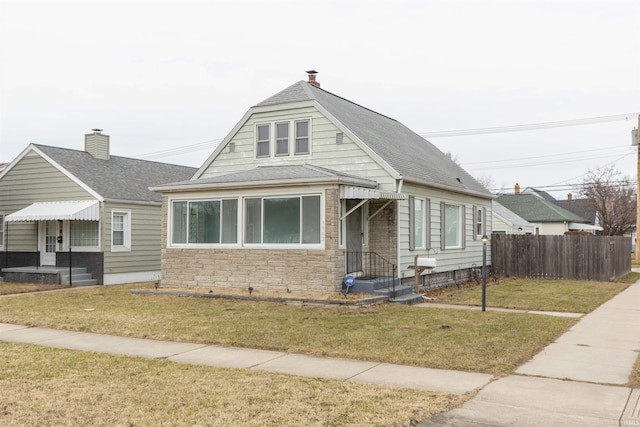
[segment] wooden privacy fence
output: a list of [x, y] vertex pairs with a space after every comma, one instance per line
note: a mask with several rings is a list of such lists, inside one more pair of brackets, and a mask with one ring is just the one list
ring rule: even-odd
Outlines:
[[492, 234], [491, 246], [492, 273], [501, 276], [512, 276], [528, 278], [561, 279], [604, 281], [613, 281], [631, 271], [631, 237], [618, 237], [585, 235], [522, 235]]

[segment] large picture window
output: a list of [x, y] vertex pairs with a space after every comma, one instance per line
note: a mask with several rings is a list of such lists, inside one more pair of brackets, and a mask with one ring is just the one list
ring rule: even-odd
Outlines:
[[319, 244], [321, 240], [321, 215], [320, 196], [295, 196], [290, 197], [250, 198], [245, 199], [245, 243], [252, 244]]
[[237, 199], [228, 199], [226, 200], [182, 201], [174, 201], [172, 212], [172, 244], [204, 244], [237, 243]]

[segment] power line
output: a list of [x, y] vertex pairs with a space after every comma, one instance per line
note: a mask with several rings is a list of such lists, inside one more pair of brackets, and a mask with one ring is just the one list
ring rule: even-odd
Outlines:
[[628, 121], [639, 116], [637, 112], [622, 114], [578, 119], [559, 121], [506, 126], [468, 129], [445, 131], [425, 132], [418, 134], [426, 138], [447, 137], [473, 135], [496, 133], [525, 131], [563, 127], [577, 126], [618, 121]]

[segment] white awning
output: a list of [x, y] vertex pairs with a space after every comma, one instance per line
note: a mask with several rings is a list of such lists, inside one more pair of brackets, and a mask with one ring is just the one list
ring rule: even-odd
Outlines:
[[25, 208], [6, 216], [5, 221], [10, 222], [44, 221], [49, 220], [75, 220], [98, 221], [100, 218], [99, 205], [99, 201], [95, 200], [86, 200], [82, 201], [68, 201], [46, 202], [37, 202]]
[[591, 231], [602, 231], [603, 229], [602, 227], [588, 224], [580, 223], [569, 223], [569, 230]]
[[388, 192], [354, 186], [340, 186], [340, 199], [379, 199], [402, 200], [407, 199], [406, 195], [402, 193]]

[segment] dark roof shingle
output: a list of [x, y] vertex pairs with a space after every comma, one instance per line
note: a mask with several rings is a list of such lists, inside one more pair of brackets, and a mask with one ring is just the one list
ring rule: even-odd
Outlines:
[[190, 167], [136, 159], [111, 155], [109, 160], [96, 159], [90, 154], [84, 151], [34, 144], [33, 145], [101, 196], [108, 199], [150, 202], [162, 202], [162, 194], [151, 191], [149, 187], [159, 186], [163, 183], [187, 180], [193, 176], [198, 169]]
[[293, 102], [316, 101], [383, 159], [388, 164], [401, 175], [406, 178], [444, 186], [462, 191], [470, 191], [491, 196], [491, 193], [463, 169], [428, 141], [411, 130], [398, 121], [361, 106], [303, 81], [300, 81], [254, 106], [263, 107]]

